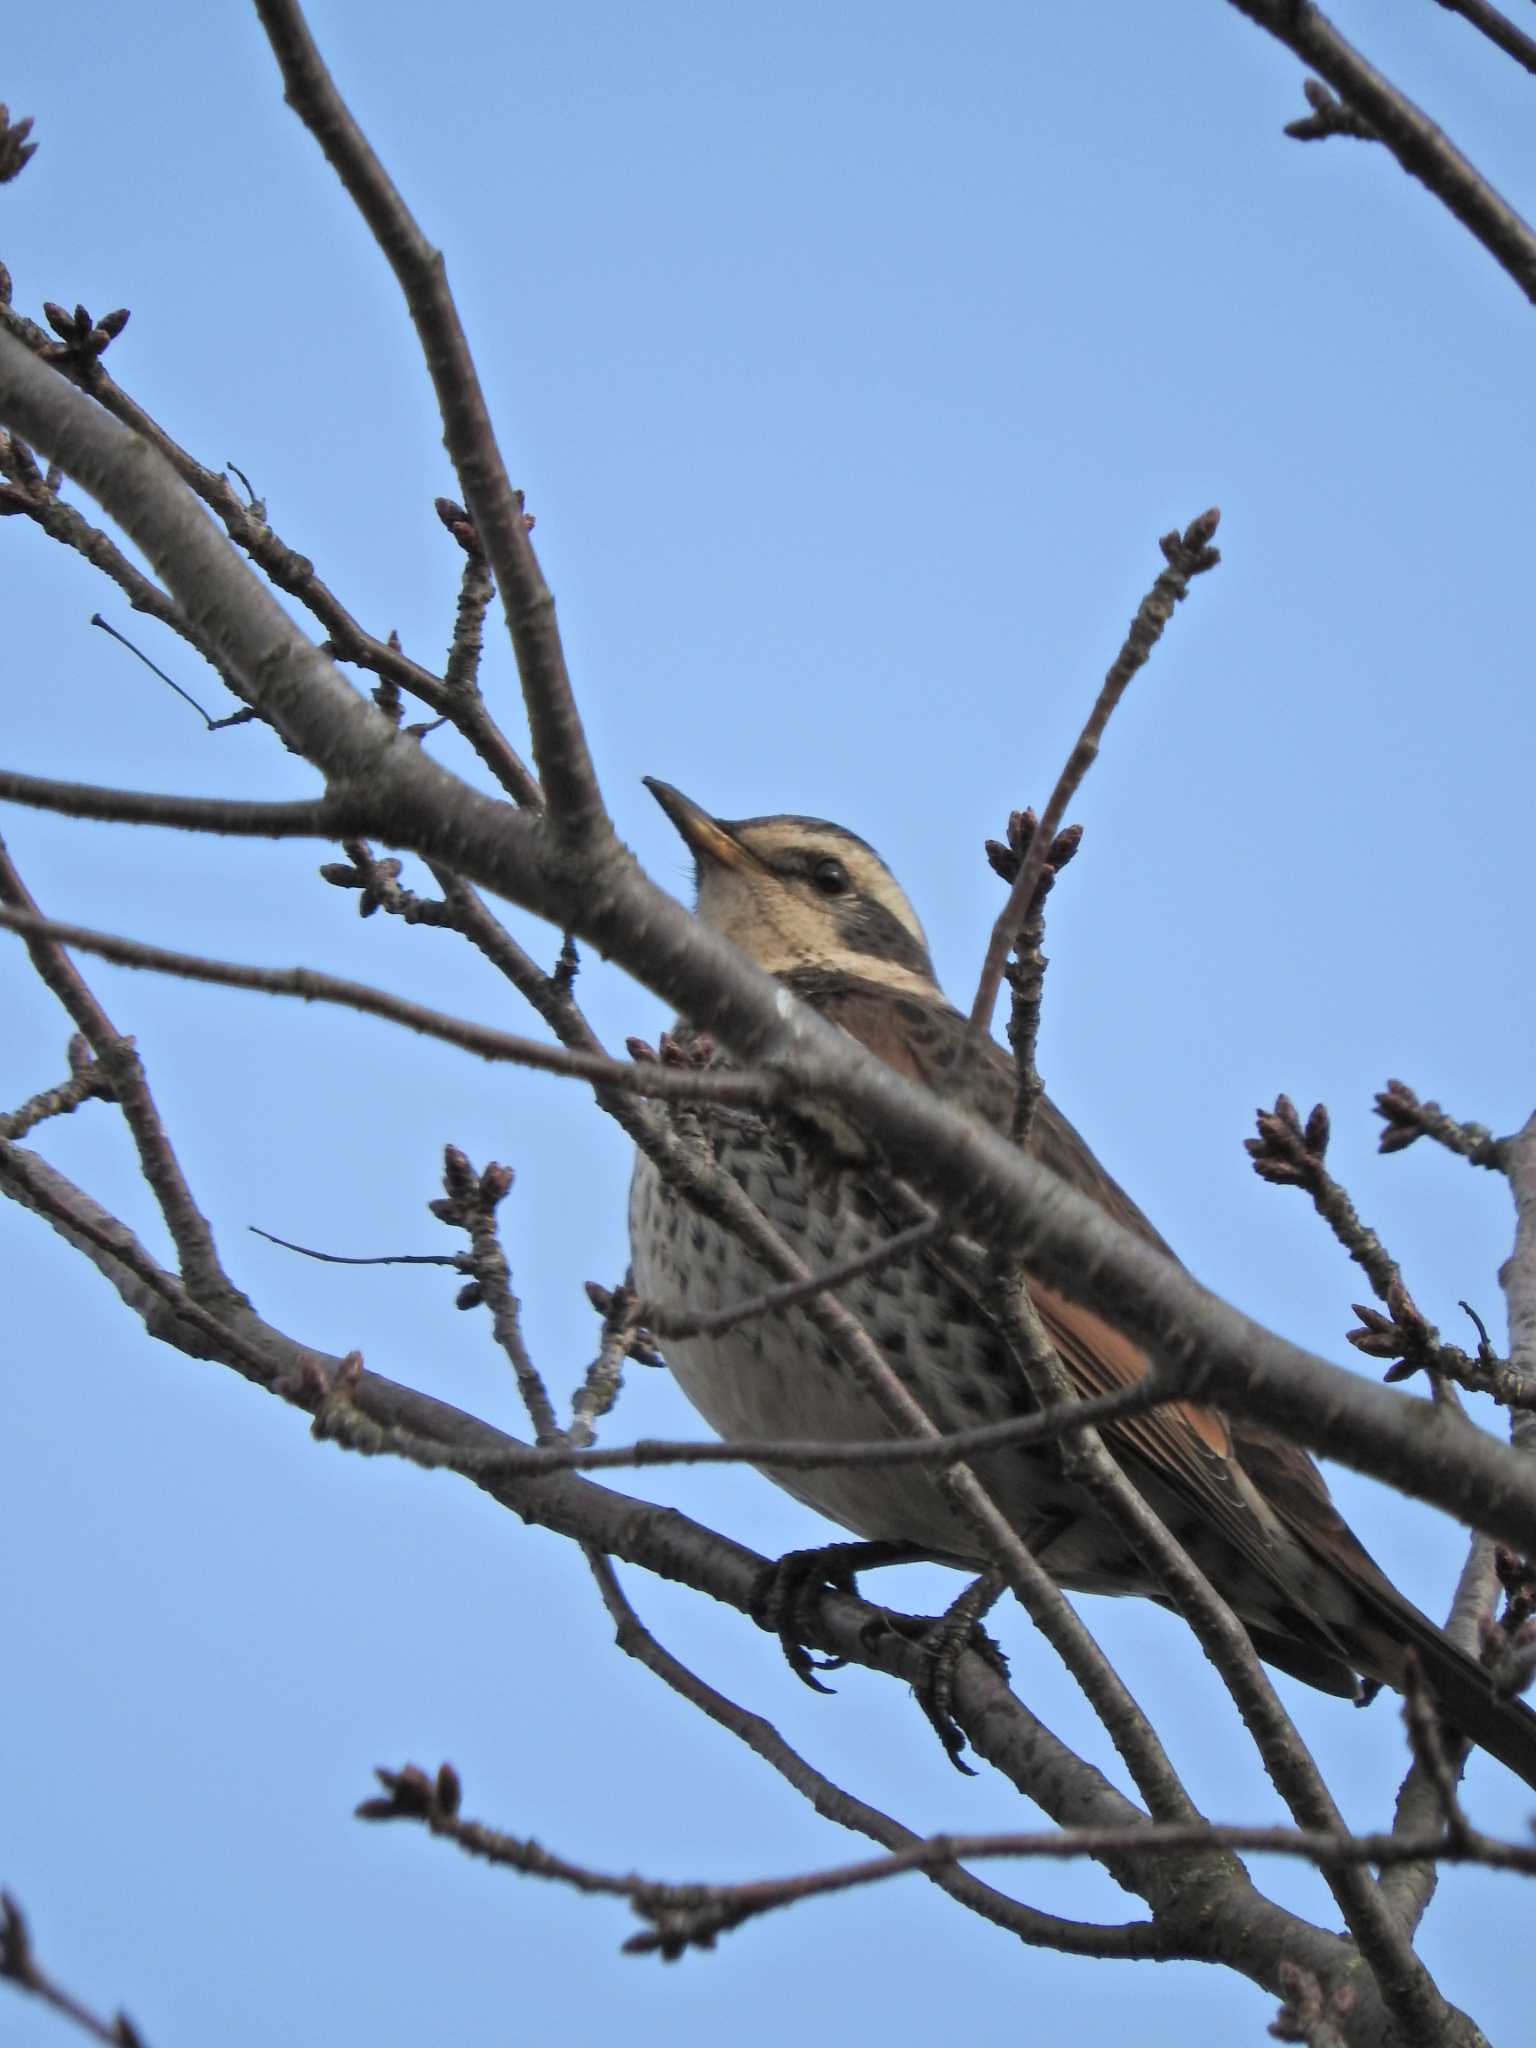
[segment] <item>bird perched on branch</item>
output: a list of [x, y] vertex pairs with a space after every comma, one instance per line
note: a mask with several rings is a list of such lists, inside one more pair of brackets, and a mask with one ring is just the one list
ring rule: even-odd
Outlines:
[[[1343, 1697], [1360, 1697], [1362, 1677], [1403, 1690], [1411, 1652], [1448, 1720], [1536, 1787], [1536, 1713], [1494, 1695], [1488, 1675], [1394, 1588], [1343, 1521], [1308, 1455], [1262, 1425], [1181, 1399], [1108, 1425], [1103, 1435], [1118, 1464], [1238, 1615], [1262, 1658], [1310, 1684]], [[698, 916], [885, 1063], [987, 1124], [1008, 1130], [1017, 1086], [1012, 1060], [950, 1005], [937, 985], [923, 929], [905, 895], [870, 845], [834, 823], [790, 815], [722, 822], [663, 782], [647, 783], [696, 862]], [[1037, 1404], [975, 1273], [937, 1238], [837, 1288], [931, 1420], [946, 1433], [1031, 1412]], [[666, 1344], [669, 1364], [689, 1399], [725, 1439], [875, 1440], [895, 1432], [803, 1308], [792, 1307]], [[815, 1270], [857, 1259], [901, 1227], [875, 1174], [817, 1161], [814, 1133], [711, 1104], [697, 1111], [715, 1157]], [[1161, 1589], [1117, 1525], [1065, 1476], [1051, 1446], [996, 1450], [973, 1461], [984, 1487], [1055, 1580], [1071, 1591], [1162, 1597]], [[636, 1284], [644, 1298], [691, 1312], [722, 1310], [763, 1291], [770, 1278], [730, 1234], [698, 1212], [640, 1155], [629, 1208]], [[772, 1471], [779, 1484], [848, 1530], [950, 1562], [984, 1566], [976, 1539], [922, 1465]], [[1031, 1281], [1031, 1298], [1076, 1392], [1111, 1393], [1147, 1372], [1146, 1356], [1095, 1311]], [[1168, 1247], [1048, 1098], [1039, 1100], [1028, 1148], [1046, 1166], [1171, 1258]]]

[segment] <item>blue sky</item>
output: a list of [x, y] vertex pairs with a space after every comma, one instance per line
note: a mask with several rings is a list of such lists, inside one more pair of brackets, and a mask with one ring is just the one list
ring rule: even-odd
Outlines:
[[[1379, 1161], [1369, 1099], [1389, 1074], [1502, 1129], [1529, 1110], [1532, 975], [1521, 907], [1530, 863], [1530, 308], [1476, 246], [1378, 150], [1284, 140], [1302, 98], [1295, 62], [1218, 0], [1090, 9], [916, 8], [466, 5], [316, 5], [311, 19], [353, 105], [448, 262], [516, 480], [524, 486], [619, 829], [662, 883], [686, 888], [683, 855], [638, 778], [658, 773], [727, 816], [787, 809], [839, 818], [881, 847], [924, 915], [946, 985], [968, 996], [998, 895], [979, 848], [1015, 804], [1042, 801], [1173, 525], [1219, 503], [1224, 565], [1197, 588], [1123, 709], [1076, 811], [1089, 836], [1053, 903], [1042, 1063], [1051, 1090], [1201, 1278], [1274, 1327], [1337, 1358], [1358, 1281], [1301, 1202], [1254, 1180], [1240, 1149], [1254, 1106], [1281, 1089], [1334, 1110], [1336, 1165], [1453, 1337], [1464, 1296], [1497, 1328], [1510, 1218], [1501, 1186], [1425, 1149]], [[352, 1823], [374, 1762], [455, 1760], [470, 1811], [600, 1867], [693, 1879], [790, 1872], [861, 1853], [617, 1653], [578, 1556], [445, 1478], [312, 1445], [292, 1411], [138, 1336], [94, 1278], [29, 1217], [2, 1219], [13, 1339], [0, 1455], [7, 1538], [0, 1874], [30, 1910], [43, 1957], [86, 1999], [127, 2006], [158, 2048], [193, 2039], [592, 2044], [614, 2038], [918, 2042], [953, 2024], [978, 2043], [1036, 2036], [1260, 2039], [1273, 2002], [1221, 1973], [1028, 1956], [914, 1880], [775, 1917], [671, 1968], [621, 1956], [622, 1910], [472, 1866], [419, 1834]], [[361, 620], [436, 663], [449, 629], [458, 560], [430, 505], [452, 482], [395, 287], [282, 95], [251, 14], [167, 0], [154, 18], [92, 1], [8, 24], [3, 94], [37, 121], [38, 158], [0, 200], [17, 301], [132, 307], [116, 375], [205, 461], [236, 461]], [[91, 969], [113, 1018], [136, 1035], [184, 1160], [240, 1281], [279, 1327], [517, 1427], [511, 1379], [446, 1275], [315, 1268], [246, 1235], [247, 1223], [343, 1252], [451, 1249], [427, 1213], [445, 1140], [518, 1168], [504, 1220], [536, 1359], [567, 1394], [596, 1343], [580, 1283], [623, 1271], [626, 1149], [575, 1088], [458, 1059], [363, 1020]], [[314, 878], [322, 848], [219, 846], [10, 813], [3, 830], [35, 893], [54, 914], [232, 958], [328, 966], [518, 1027], [502, 986], [449, 940], [373, 918]], [[8, 758], [39, 774], [231, 795], [304, 795], [313, 777], [255, 727], [214, 735], [87, 622], [97, 608], [212, 702], [219, 687], [76, 562], [12, 520], [1, 535]], [[853, 1788], [917, 1828], [1020, 1825], [1030, 1810], [948, 1770], [909, 1700], [855, 1673], [815, 1700], [744, 1620], [630, 1574], [629, 1591], [666, 1642]], [[1531, 204], [1530, 82], [1447, 13], [1353, 7], [1340, 19], [1522, 207]], [[1275, 1808], [1193, 1646], [1143, 1603], [1087, 1605], [1214, 1817], [1261, 1821]], [[1424, 1935], [1445, 1987], [1497, 2037], [1525, 2004], [1504, 1946], [1511, 1882], [1450, 1873]], [[1288, 1688], [1352, 1818], [1381, 1819], [1402, 1759], [1391, 1702], [1364, 1713]], [[1338, 1474], [1344, 1507], [1399, 1583], [1442, 1610], [1463, 1548], [1455, 1529]], [[725, 1469], [634, 1482], [769, 1553], [815, 1539], [814, 1518], [753, 1474]], [[97, 1105], [44, 1133], [41, 1149], [159, 1242], [112, 1114]], [[65, 1027], [7, 953], [5, 1095], [17, 1102], [60, 1076]], [[1041, 1645], [1003, 1619], [1021, 1690], [1047, 1721], [1108, 1761]], [[580, 990], [609, 1041], [661, 1027], [657, 1002], [590, 960]], [[635, 1371], [607, 1440], [699, 1429], [661, 1374]], [[1020, 1871], [1021, 1897], [1120, 1919], [1132, 1905], [1096, 1872]], [[1493, 1765], [1470, 1775], [1476, 1818], [1520, 1834], [1531, 1801]], [[7, 2001], [0, 2042], [65, 2039], [46, 2014]], [[1334, 1923], [1315, 1877], [1262, 1869], [1275, 1893]], [[954, 1584], [939, 1573], [884, 1582], [892, 1599], [932, 1607]], [[510, 659], [494, 643], [484, 679], [517, 738]]]

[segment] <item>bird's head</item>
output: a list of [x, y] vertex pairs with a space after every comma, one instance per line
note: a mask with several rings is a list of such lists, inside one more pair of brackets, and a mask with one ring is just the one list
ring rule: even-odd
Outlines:
[[648, 777], [646, 784], [695, 857], [698, 916], [770, 972], [784, 977], [809, 971], [842, 975], [928, 998], [935, 993], [934, 971], [923, 930], [908, 900], [877, 853], [858, 836], [828, 821], [790, 815], [731, 821], [716, 819], [672, 786]]

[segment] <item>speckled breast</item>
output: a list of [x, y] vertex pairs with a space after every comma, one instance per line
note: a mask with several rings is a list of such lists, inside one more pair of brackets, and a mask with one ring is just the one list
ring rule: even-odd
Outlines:
[[[890, 1439], [898, 1435], [803, 1309], [793, 1308], [754, 1318], [722, 1334], [665, 1342], [663, 1349], [684, 1393], [721, 1436], [846, 1442]], [[1033, 1405], [1015, 1362], [976, 1305], [923, 1250], [916, 1250], [836, 1290], [938, 1427], [948, 1432], [1016, 1416]], [[716, 1158], [815, 1271], [861, 1255], [889, 1231], [854, 1173], [807, 1172], [797, 1144], [769, 1134], [755, 1118], [721, 1114], [705, 1125]], [[631, 1186], [630, 1230], [637, 1288], [645, 1299], [697, 1312], [722, 1310], [766, 1290], [776, 1282], [726, 1231], [693, 1210], [640, 1154]], [[909, 1542], [958, 1561], [972, 1551], [966, 1533], [923, 1468], [914, 1465], [860, 1470], [769, 1471], [776, 1483], [841, 1525], [867, 1538]], [[1004, 1451], [981, 1459], [976, 1469], [1006, 1514], [1051, 1553], [1050, 1567], [1063, 1581], [1088, 1587], [1100, 1582], [1094, 1544], [1075, 1557], [1083, 1504], [1039, 1453]]]

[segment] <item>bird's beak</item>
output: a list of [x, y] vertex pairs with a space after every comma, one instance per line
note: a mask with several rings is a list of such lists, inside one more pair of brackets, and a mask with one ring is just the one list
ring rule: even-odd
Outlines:
[[729, 829], [674, 787], [648, 775], [643, 780], [698, 862], [734, 868], [750, 864], [751, 856]]

